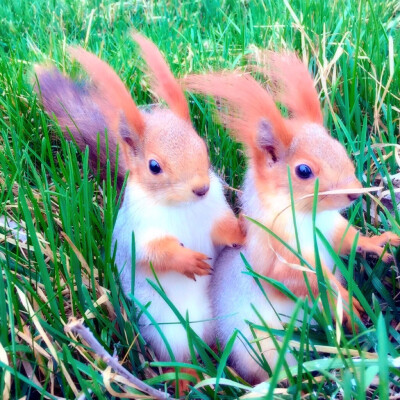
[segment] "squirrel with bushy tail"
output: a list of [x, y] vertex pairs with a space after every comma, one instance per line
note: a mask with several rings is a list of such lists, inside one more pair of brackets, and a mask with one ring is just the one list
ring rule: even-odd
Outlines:
[[[154, 280], [153, 268], [165, 294], [185, 319], [188, 313], [191, 328], [207, 343], [212, 344], [214, 340], [211, 317], [211, 304], [208, 291], [211, 271], [216, 258], [222, 247], [240, 245], [245, 241], [241, 226], [224, 197], [223, 184], [211, 168], [205, 141], [197, 134], [191, 123], [188, 104], [183, 92], [156, 46], [141, 35], [135, 33], [134, 38], [139, 45], [150, 75], [152, 91], [165, 101], [168, 107], [157, 105], [146, 111], [137, 107], [128, 91], [111, 67], [94, 55], [80, 48], [70, 48], [69, 52], [83, 67], [91, 78], [91, 84], [84, 86], [77, 84], [54, 69], [37, 68], [39, 91], [44, 107], [49, 114], [55, 116], [68, 138], [71, 133], [81, 150], [89, 146], [91, 164], [95, 171], [97, 165], [105, 169], [107, 158], [107, 149], [104, 130], [108, 132], [108, 149], [112, 168], [118, 144], [121, 151], [118, 166], [119, 184], [123, 182], [126, 171], [130, 171], [123, 200], [114, 228], [113, 239], [122, 288], [126, 295], [133, 293], [138, 302], [147, 307], [147, 311], [158, 324], [172, 351], [172, 355], [155, 327], [144, 312], [140, 319], [141, 334], [151, 346], [159, 360], [166, 361], [174, 357], [176, 361], [187, 362], [190, 358], [187, 340], [187, 332], [166, 302], [149, 284], [148, 280]], [[136, 259], [132, 259], [132, 231], [135, 237]], [[136, 264], [134, 289], [132, 286], [132, 268]]]

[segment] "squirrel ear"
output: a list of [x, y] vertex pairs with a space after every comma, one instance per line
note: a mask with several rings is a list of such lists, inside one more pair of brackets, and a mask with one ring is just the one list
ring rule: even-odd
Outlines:
[[132, 128], [127, 121], [125, 114], [121, 111], [119, 118], [118, 126], [119, 140], [118, 140], [124, 165], [130, 170], [134, 169], [135, 165], [135, 160], [137, 156], [141, 153], [143, 144], [141, 136], [132, 130]]
[[275, 99], [286, 106], [294, 118], [305, 119], [319, 124], [323, 124], [323, 118], [318, 93], [315, 88], [313, 79], [308, 70], [308, 68], [298, 57], [294, 52], [275, 52], [267, 50], [258, 52], [261, 64], [261, 68], [255, 69], [261, 72], [268, 76], [273, 82], [272, 89]]
[[285, 150], [285, 146], [277, 137], [274, 132], [272, 124], [267, 120], [263, 118], [259, 122], [257, 134], [257, 145], [264, 151], [270, 154], [272, 161], [276, 162], [281, 159], [282, 155]]
[[129, 155], [133, 154], [135, 156], [137, 155], [140, 149], [142, 141], [140, 135], [134, 133], [127, 122], [125, 115], [121, 111], [120, 116], [118, 130], [120, 138], [121, 145], [127, 159], [131, 159]]
[[190, 122], [190, 118], [189, 107], [183, 91], [178, 82], [173, 75], [169, 67], [163, 57], [160, 51], [154, 43], [145, 37], [135, 32], [132, 37], [140, 47], [142, 56], [147, 64], [149, 74], [151, 78], [151, 82], [152, 88], [157, 95], [165, 100], [172, 112], [173, 112], [181, 118], [189, 122]]

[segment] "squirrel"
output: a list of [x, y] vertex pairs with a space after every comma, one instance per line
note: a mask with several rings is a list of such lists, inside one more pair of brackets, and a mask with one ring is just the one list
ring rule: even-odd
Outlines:
[[[117, 142], [123, 152], [118, 167], [119, 172], [129, 171], [123, 202], [118, 214], [113, 233], [113, 245], [117, 247], [115, 261], [119, 271], [122, 289], [127, 296], [131, 295], [132, 268], [135, 268], [134, 289], [133, 294], [140, 303], [146, 306], [169, 343], [176, 361], [185, 362], [190, 360], [186, 329], [180, 323], [173, 311], [147, 281], [154, 279], [151, 263], [164, 292], [185, 319], [188, 312], [192, 329], [210, 345], [214, 340], [211, 305], [208, 289], [213, 265], [222, 247], [243, 244], [245, 237], [239, 222], [225, 199], [222, 181], [212, 170], [205, 141], [197, 134], [191, 123], [189, 109], [183, 90], [169, 69], [159, 50], [151, 41], [139, 34], [134, 34], [133, 38], [138, 44], [148, 67], [152, 90], [167, 103], [168, 107], [157, 105], [149, 112], [139, 110], [116, 73], [103, 61], [81, 48], [71, 48], [69, 52], [84, 68], [92, 80], [92, 85], [83, 89], [57, 72], [38, 69], [37, 73], [43, 105], [49, 114], [55, 114], [61, 126], [69, 129], [80, 146], [88, 145], [91, 152], [97, 148], [97, 131], [101, 134], [108, 128], [110, 153], [115, 155]], [[142, 312], [139, 322], [142, 335], [161, 361], [170, 361], [171, 357], [160, 335], [147, 316]], [[136, 260], [132, 260], [132, 232], [134, 232]], [[103, 153], [99, 163], [104, 166]]]
[[[219, 113], [228, 130], [244, 145], [248, 158], [248, 166], [241, 200], [243, 213], [262, 224], [295, 249], [297, 245], [292, 212], [288, 168], [291, 176], [297, 231], [302, 256], [312, 267], [316, 265], [313, 230], [313, 196], [316, 179], [320, 180], [315, 224], [336, 252], [343, 254], [349, 254], [358, 233], [357, 250], [375, 253], [388, 263], [392, 256], [383, 252], [383, 246], [388, 242], [397, 247], [400, 243], [400, 237], [390, 231], [370, 238], [362, 235], [338, 212], [360, 198], [361, 186], [355, 175], [355, 169], [343, 146], [329, 134], [323, 125], [323, 118], [316, 89], [306, 67], [294, 53], [268, 52], [268, 62], [264, 69], [275, 84], [272, 94], [266, 90], [252, 77], [238, 72], [187, 76], [182, 82], [189, 91], [216, 97], [220, 103]], [[246, 220], [247, 235], [243, 249], [224, 249], [216, 262], [210, 289], [218, 339], [225, 346], [235, 329], [240, 330], [249, 342], [255, 338], [245, 320], [253, 320], [260, 324], [260, 317], [253, 311], [252, 303], [270, 329], [283, 329], [282, 321], [293, 313], [294, 303], [275, 287], [262, 280], [268, 302], [251, 275], [244, 274], [243, 254], [255, 272], [281, 282], [297, 297], [307, 298], [309, 292], [303, 275], [305, 269], [295, 268], [302, 263], [296, 255], [254, 222]], [[253, 353], [240, 341], [236, 340], [230, 356], [230, 363], [242, 377], [254, 384], [268, 378], [268, 374], [255, 360]], [[349, 327], [351, 311], [360, 318], [361, 304], [354, 298], [350, 299], [339, 272], [333, 273], [334, 263], [328, 251], [318, 238], [319, 257], [325, 278], [352, 309], [344, 312], [345, 321]], [[259, 335], [262, 352], [273, 371], [278, 354], [272, 339], [259, 331], [254, 331]], [[318, 296], [318, 280], [314, 271], [308, 271], [307, 276], [313, 296]], [[290, 114], [289, 118], [284, 118], [274, 102], [276, 101], [286, 106]], [[287, 355], [286, 360], [292, 364], [291, 355]], [[252, 351], [259, 354], [256, 344]], [[338, 191], [334, 195], [323, 192]]]

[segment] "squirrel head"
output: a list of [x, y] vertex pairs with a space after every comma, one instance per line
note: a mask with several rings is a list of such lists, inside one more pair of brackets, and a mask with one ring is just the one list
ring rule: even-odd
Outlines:
[[207, 195], [210, 185], [209, 170], [210, 166], [206, 144], [197, 134], [189, 121], [184, 120], [169, 110], [160, 108], [154, 110], [145, 117], [145, 128], [142, 139], [137, 145], [131, 142], [132, 132], [129, 132], [128, 141], [129, 163], [133, 181], [140, 184], [148, 193], [161, 202], [172, 204], [184, 203], [199, 200]]
[[[317, 177], [319, 181], [319, 193], [329, 191], [345, 191], [347, 193], [319, 195], [318, 200], [318, 211], [345, 208], [360, 196], [357, 193], [362, 186], [355, 176], [354, 167], [343, 146], [336, 140], [332, 138], [323, 126], [323, 120], [317, 93], [306, 67], [293, 53], [279, 53], [267, 52], [267, 62], [261, 71], [268, 74], [273, 84], [273, 91], [272, 95], [250, 76], [236, 73], [228, 73], [188, 76], [184, 81], [185, 87], [192, 91], [215, 96], [221, 100], [220, 115], [222, 120], [235, 137], [245, 145], [251, 169], [254, 173], [254, 181], [260, 197], [269, 197], [285, 198], [290, 205], [290, 191], [288, 173], [289, 168], [296, 208], [304, 212], [312, 211], [315, 184]], [[284, 118], [276, 106], [275, 100], [286, 106], [289, 112], [289, 118]]]
[[264, 159], [262, 164], [253, 164], [256, 182], [258, 190], [270, 196], [275, 192], [287, 197], [288, 204], [290, 204], [290, 194], [288, 169], [290, 174], [293, 195], [296, 203], [296, 209], [305, 212], [310, 212], [313, 208], [315, 184], [318, 178], [319, 193], [333, 191], [349, 191], [345, 193], [318, 195], [318, 211], [341, 209], [347, 207], [360, 196], [356, 191], [362, 187], [355, 175], [355, 169], [344, 148], [340, 143], [329, 135], [322, 125], [314, 122], [289, 120], [285, 121], [285, 128], [294, 135], [288, 144], [281, 142], [272, 125], [265, 120], [261, 120], [258, 130], [258, 151], [264, 152], [265, 156], [259, 155], [260, 159]]
[[110, 133], [118, 132], [118, 139], [126, 166], [130, 171], [129, 184], [139, 184], [152, 199], [169, 204], [178, 204], [196, 201], [206, 196], [210, 186], [209, 170], [210, 166], [207, 147], [203, 139], [199, 137], [191, 124], [188, 105], [183, 92], [156, 46], [149, 40], [138, 34], [134, 34], [133, 38], [140, 46], [151, 77], [151, 85], [154, 92], [166, 101], [169, 108], [156, 107], [152, 112], [140, 112], [129, 92], [111, 67], [94, 55], [80, 48], [70, 48], [70, 53], [83, 67], [89, 75], [93, 83], [92, 96], [106, 118]]

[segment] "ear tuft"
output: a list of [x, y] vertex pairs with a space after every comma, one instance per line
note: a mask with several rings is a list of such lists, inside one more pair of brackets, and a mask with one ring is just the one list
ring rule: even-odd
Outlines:
[[172, 112], [190, 123], [190, 116], [188, 104], [182, 89], [170, 70], [160, 51], [155, 44], [145, 37], [135, 32], [132, 36], [141, 49], [142, 55], [147, 64], [151, 78], [151, 82], [152, 88], [157, 95], [165, 100]]
[[195, 75], [187, 76], [184, 81], [185, 87], [189, 90], [218, 98], [221, 105], [219, 108], [219, 114], [223, 122], [242, 143], [255, 154], [261, 152], [265, 155], [265, 147], [263, 150], [260, 141], [268, 148], [268, 143], [274, 145], [272, 138], [284, 147], [289, 146], [292, 140], [292, 135], [286, 126], [285, 121], [268, 92], [253, 78], [249, 75], [244, 75], [236, 73], [215, 73], [217, 74]]
[[258, 52], [255, 57], [260, 66], [255, 68], [258, 71], [271, 78], [274, 95], [275, 99], [285, 105], [294, 118], [303, 119], [320, 124], [323, 124], [323, 117], [317, 91], [316, 91], [313, 80], [306, 65], [292, 52], [275, 52], [266, 50]]

